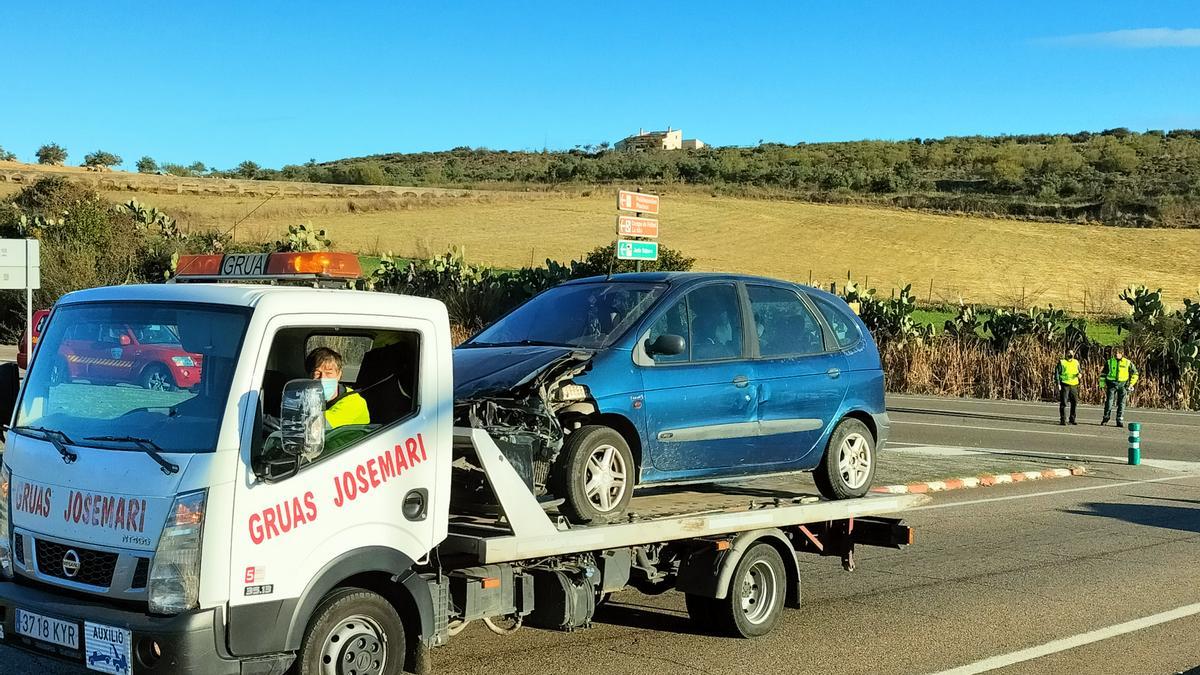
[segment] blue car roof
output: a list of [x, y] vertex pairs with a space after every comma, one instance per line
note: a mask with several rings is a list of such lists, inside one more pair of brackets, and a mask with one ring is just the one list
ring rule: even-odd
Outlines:
[[562, 285], [593, 283], [606, 281], [630, 283], [668, 283], [673, 284], [707, 280], [764, 281], [790, 283], [786, 281], [757, 276], [733, 273], [711, 272], [637, 272], [614, 274], [610, 276], [600, 275], [572, 280]]
[[822, 289], [786, 280], [746, 274], [715, 272], [641, 272], [639, 273], [623, 273], [606, 276], [595, 276], [577, 279], [565, 282], [560, 285], [573, 285], [608, 281], [622, 283], [663, 283], [683, 285], [706, 280], [727, 280], [732, 281], [781, 283], [803, 288], [807, 292], [828, 298], [841, 300], [841, 298]]

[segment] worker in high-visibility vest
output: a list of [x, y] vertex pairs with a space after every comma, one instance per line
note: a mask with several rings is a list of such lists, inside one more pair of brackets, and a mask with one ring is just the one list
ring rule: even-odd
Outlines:
[[1101, 426], [1110, 421], [1114, 399], [1116, 403], [1116, 427], [1124, 427], [1123, 419], [1127, 393], [1135, 387], [1139, 378], [1138, 370], [1130, 360], [1125, 357], [1122, 347], [1116, 347], [1111, 357], [1107, 359], [1101, 377], [1101, 386], [1106, 390], [1104, 410]]
[[325, 416], [327, 430], [346, 425], [365, 425], [370, 423], [368, 407], [364, 399], [351, 388], [339, 382], [342, 376], [343, 356], [334, 350], [326, 347], [317, 347], [306, 356], [305, 365], [311, 376], [323, 385], [326, 402]]
[[1068, 347], [1065, 351], [1064, 357], [1059, 361], [1056, 374], [1060, 390], [1059, 402], [1060, 424], [1064, 426], [1068, 423], [1067, 410], [1068, 401], [1070, 406], [1069, 424], [1076, 425], [1076, 413], [1078, 398], [1080, 367], [1079, 361], [1075, 357], [1075, 353], [1073, 348]]

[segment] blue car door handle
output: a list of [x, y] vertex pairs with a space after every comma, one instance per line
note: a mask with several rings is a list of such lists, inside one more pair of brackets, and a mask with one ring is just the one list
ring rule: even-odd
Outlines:
[[732, 383], [736, 386], [740, 388], [746, 387], [749, 383], [749, 379], [744, 375], [740, 375], [733, 378]]
[[840, 375], [840, 371], [837, 367], [828, 369], [826, 374], [832, 379], [837, 379]]

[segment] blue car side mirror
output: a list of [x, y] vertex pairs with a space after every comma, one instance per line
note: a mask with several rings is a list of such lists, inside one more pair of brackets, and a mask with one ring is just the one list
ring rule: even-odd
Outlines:
[[645, 345], [645, 350], [651, 358], [661, 355], [666, 356], [673, 356], [683, 353], [686, 349], [686, 341], [682, 336], [671, 334], [662, 334], [652, 341], [648, 339]]

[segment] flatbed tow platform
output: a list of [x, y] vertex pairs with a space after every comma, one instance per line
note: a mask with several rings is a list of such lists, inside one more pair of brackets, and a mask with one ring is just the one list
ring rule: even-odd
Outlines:
[[[443, 553], [470, 556], [479, 564], [507, 563], [551, 556], [664, 543], [699, 538], [716, 538], [756, 531], [801, 527], [802, 546], [824, 555], [852, 554], [852, 544], [896, 546], [912, 543], [912, 532], [896, 520], [879, 518], [929, 502], [927, 495], [884, 495], [837, 501], [824, 500], [815, 494], [779, 487], [779, 477], [731, 482], [642, 489], [633, 496], [625, 521], [603, 524], [573, 525], [550, 513], [532, 494], [489, 435], [479, 429], [455, 428], [456, 450], [473, 449], [501, 507], [492, 517], [475, 514], [452, 516], [448, 536], [441, 548]], [[836, 537], [841, 529], [841, 546], [827, 547], [821, 537]]]

